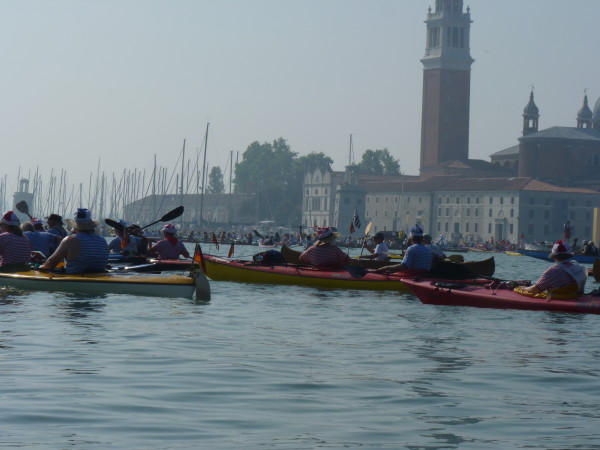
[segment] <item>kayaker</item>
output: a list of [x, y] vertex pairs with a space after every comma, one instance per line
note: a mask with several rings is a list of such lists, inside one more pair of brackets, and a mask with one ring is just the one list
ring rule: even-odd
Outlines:
[[[24, 235], [29, 239], [31, 246], [31, 251], [40, 252], [47, 258], [50, 254], [50, 246], [58, 246], [63, 237], [44, 231], [41, 220], [32, 217], [31, 222], [24, 222], [20, 225]], [[39, 226], [42, 226], [41, 230], [40, 230]]]
[[538, 297], [547, 297], [551, 295], [554, 298], [576, 298], [584, 293], [585, 285], [587, 278], [587, 269], [572, 259], [573, 255], [563, 241], [560, 240], [555, 243], [549, 256], [554, 260], [556, 264], [546, 269], [534, 285], [527, 287], [516, 287], [514, 291], [526, 295]]
[[349, 264], [350, 260], [349, 256], [341, 250], [338, 246], [332, 243], [340, 234], [334, 231], [329, 227], [322, 227], [317, 230], [315, 243], [310, 247], [299, 255], [300, 262], [320, 268], [333, 269], [339, 268]]
[[7, 211], [0, 220], [0, 270], [12, 270], [21, 268], [25, 268], [31, 259], [31, 245], [29, 240], [23, 233], [20, 227], [20, 220], [13, 211]]
[[409, 246], [404, 255], [402, 263], [383, 267], [374, 271], [377, 273], [389, 273], [408, 270], [416, 272], [427, 272], [431, 269], [432, 263], [432, 251], [423, 244], [423, 231], [419, 225], [417, 225], [411, 229], [409, 235], [409, 240], [412, 245]]
[[372, 255], [371, 259], [378, 261], [388, 261], [389, 259], [388, 251], [388, 246], [385, 241], [383, 233], [377, 232], [373, 238], [374, 243], [376, 244], [374, 248], [368, 244], [366, 248]]
[[[66, 237], [68, 233], [64, 227], [64, 222], [63, 224], [62, 216], [53, 213], [49, 215], [46, 219], [48, 226], [47, 232], [58, 236], [62, 239]], [[54, 252], [58, 246], [58, 244], [51, 244], [49, 250], [50, 254]]]
[[73, 234], [68, 236], [61, 241], [57, 249], [46, 261], [41, 267], [41, 269], [52, 270], [62, 262], [66, 260], [66, 273], [82, 273], [105, 272], [108, 261], [108, 245], [105, 238], [96, 233], [97, 222], [91, 218], [91, 211], [84, 208], [78, 208], [74, 218]]
[[179, 259], [180, 255], [186, 258], [190, 257], [189, 253], [182, 242], [177, 239], [176, 234], [176, 228], [171, 224], [166, 224], [163, 229], [163, 233], [164, 239], [158, 242], [148, 250], [148, 255], [152, 256], [156, 256], [160, 259]]
[[121, 219], [118, 222], [122, 227], [115, 227], [116, 236], [108, 245], [109, 252], [116, 254], [120, 254], [126, 257], [134, 257], [139, 255], [139, 244], [137, 236], [127, 233], [126, 236], [126, 241], [124, 245], [123, 242], [124, 236], [127, 230], [127, 224], [125, 220]]
[[423, 244], [431, 250], [432, 254], [432, 264], [436, 264], [445, 260], [446, 259], [446, 255], [443, 251], [440, 246], [432, 242], [432, 237], [428, 234], [423, 235]]

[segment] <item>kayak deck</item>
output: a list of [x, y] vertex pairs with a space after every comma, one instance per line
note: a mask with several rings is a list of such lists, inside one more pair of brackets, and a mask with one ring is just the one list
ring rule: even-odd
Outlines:
[[489, 289], [484, 286], [465, 286], [458, 282], [453, 285], [449, 283], [437, 283], [429, 281], [404, 279], [403, 281], [418, 298], [424, 304], [504, 309], [538, 310], [574, 313], [600, 314], [600, 297], [589, 295], [584, 295], [576, 299], [555, 299], [535, 298], [520, 294], [510, 289]]

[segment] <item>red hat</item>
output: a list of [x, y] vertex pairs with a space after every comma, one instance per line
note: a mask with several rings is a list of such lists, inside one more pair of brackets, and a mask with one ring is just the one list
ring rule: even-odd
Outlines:
[[558, 240], [554, 245], [551, 252], [550, 256], [554, 256], [566, 254], [571, 254], [570, 250], [564, 242], [563, 240]]
[[13, 211], [7, 211], [2, 217], [0, 221], [0, 223], [5, 224], [11, 226], [16, 226], [20, 225], [20, 221], [19, 219]]
[[168, 224], [164, 226], [163, 231], [165, 233], [174, 234], [176, 233], [176, 229], [172, 224]]

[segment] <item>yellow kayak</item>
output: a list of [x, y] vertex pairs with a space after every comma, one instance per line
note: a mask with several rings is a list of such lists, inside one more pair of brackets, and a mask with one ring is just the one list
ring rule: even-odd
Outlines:
[[0, 286], [11, 287], [26, 290], [56, 291], [101, 294], [109, 293], [128, 294], [142, 296], [177, 297], [192, 298], [196, 292], [196, 299], [210, 300], [210, 287], [205, 275], [199, 271], [194, 271], [189, 276], [179, 275], [171, 275], [165, 276], [109, 272], [103, 273], [77, 274], [66, 274], [35, 270], [10, 273], [0, 273]]

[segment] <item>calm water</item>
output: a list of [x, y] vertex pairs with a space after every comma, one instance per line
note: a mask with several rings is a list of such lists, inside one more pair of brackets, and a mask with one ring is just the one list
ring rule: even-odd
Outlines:
[[[357, 448], [370, 449], [596, 449], [600, 448], [600, 316], [421, 305], [415, 297], [406, 294], [353, 291], [321, 291], [313, 289], [212, 282], [213, 300], [207, 304], [189, 300], [124, 296], [86, 297], [44, 293], [2, 292], [0, 299], [0, 448], [30, 449], [238, 449], [242, 448], [271, 449]], [[549, 264], [524, 257], [497, 255], [497, 275], [506, 278], [535, 278]], [[469, 253], [468, 260], [489, 256]]]

